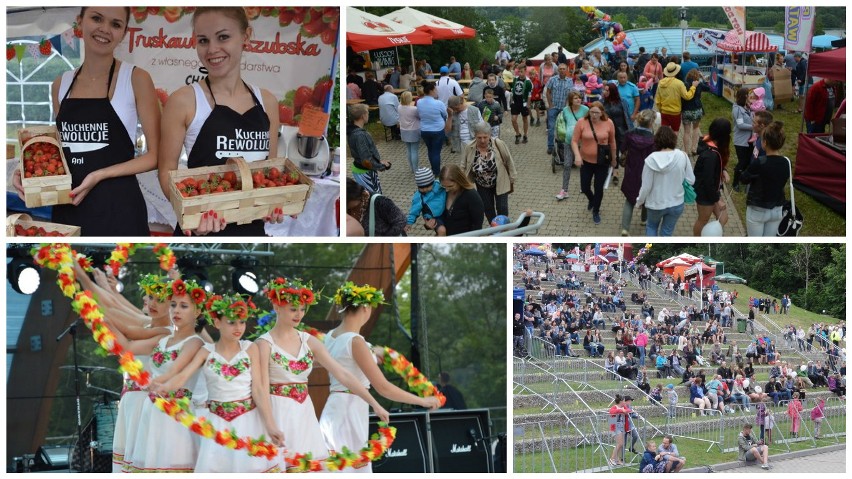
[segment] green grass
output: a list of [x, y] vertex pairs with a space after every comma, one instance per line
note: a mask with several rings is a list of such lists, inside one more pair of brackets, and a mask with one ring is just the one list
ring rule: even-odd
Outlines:
[[[805, 221], [801, 232], [801, 236], [845, 236], [845, 218], [801, 191], [796, 191], [796, 204], [802, 211]], [[800, 113], [795, 113], [795, 103], [783, 103], [784, 110], [772, 111], [774, 119], [784, 123], [787, 136], [786, 143], [781, 153], [791, 159], [795, 171], [798, 133], [801, 129], [802, 117]], [[706, 133], [711, 122], [716, 118], [722, 117], [730, 120], [732, 104], [723, 98], [710, 94], [705, 94], [702, 98], [705, 115], [701, 122], [701, 130], [702, 134]], [[731, 191], [731, 195], [735, 208], [745, 223], [746, 196], [744, 192], [739, 193]], [[737, 160], [732, 145], [731, 156], [727, 170], [732, 179]]]
[[[798, 328], [801, 327], [808, 328], [814, 323], [838, 323], [839, 320], [803, 309], [794, 304], [790, 310], [790, 314], [784, 315], [774, 313], [769, 316], [772, 321], [782, 327], [792, 324]], [[745, 285], [732, 285], [726, 287], [732, 292], [737, 291], [739, 295], [736, 305], [743, 314], [749, 309], [745, 305], [750, 297], [772, 297], [771, 295], [755, 290]], [[780, 298], [777, 298], [780, 306]]]
[[[681, 455], [687, 459], [686, 468], [704, 465], [710, 465], [736, 461], [738, 456], [737, 452], [722, 453], [715, 447], [708, 452], [708, 443], [699, 441], [676, 437], [675, 442]], [[515, 468], [519, 467], [526, 460], [530, 469], [522, 471], [517, 470], [514, 472], [535, 472], [544, 473], [553, 472], [549, 468], [549, 460], [545, 466], [541, 464], [542, 451], [534, 454], [527, 453], [523, 454], [515, 454]], [[558, 466], [568, 467], [557, 472], [571, 472], [577, 469], [576, 467], [571, 468], [570, 461], [572, 457], [582, 457], [582, 449], [589, 446], [562, 451], [554, 451], [554, 459]], [[795, 451], [815, 448], [810, 441], [802, 441], [789, 444], [790, 450]], [[787, 447], [781, 444], [770, 445], [770, 464], [774, 455], [787, 452]], [[845, 431], [845, 418], [835, 418], [828, 419], [836, 431]], [[824, 438], [816, 440], [816, 447], [822, 447], [835, 444], [835, 438]], [[615, 472], [632, 473], [638, 472], [638, 459], [637, 464], [629, 467], [618, 469]], [[726, 437], [734, 439], [741, 429], [736, 427], [726, 429]], [[823, 426], [823, 433], [828, 435], [829, 431], [824, 421]], [[659, 444], [662, 438], [657, 436], [654, 440]], [[839, 442], [845, 443], [845, 437], [839, 437]], [[533, 464], [531, 460], [535, 457], [540, 459]], [[603, 459], [596, 458], [594, 462], [602, 462]], [[612, 451], [608, 448], [607, 455]], [[628, 458], [631, 453], [627, 452]], [[808, 426], [813, 427], [809, 422]], [[545, 432], [549, 431], [545, 427]], [[788, 431], [784, 431], [785, 436]]]

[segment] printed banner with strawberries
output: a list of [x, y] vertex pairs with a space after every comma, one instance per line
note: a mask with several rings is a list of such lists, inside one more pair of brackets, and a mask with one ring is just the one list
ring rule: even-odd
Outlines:
[[[334, 67], [338, 37], [340, 8], [336, 7], [245, 7], [253, 32], [250, 48], [243, 53], [242, 76], [247, 83], [269, 90], [279, 99], [279, 116], [282, 124], [297, 126], [302, 112], [307, 108], [318, 108], [326, 112], [330, 110], [330, 95], [333, 89]], [[191, 22], [194, 7], [131, 7], [131, 18], [125, 40], [116, 53], [119, 58], [145, 69], [152, 75], [161, 104], [165, 102], [170, 94], [183, 86], [202, 80], [207, 75], [196, 53]]]

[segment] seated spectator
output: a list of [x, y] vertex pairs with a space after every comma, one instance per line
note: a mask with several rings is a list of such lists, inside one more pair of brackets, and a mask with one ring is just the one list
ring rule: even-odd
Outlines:
[[609, 351], [607, 354], [604, 365], [605, 370], [610, 372], [614, 377], [617, 372], [617, 368], [613, 351]]
[[646, 444], [646, 448], [639, 466], [639, 473], [660, 473], [669, 472], [665, 470], [668, 463], [662, 456], [658, 454], [655, 441], [648, 441]]
[[681, 384], [691, 385], [695, 376], [694, 372], [692, 370], [692, 365], [687, 365], [685, 369], [682, 374], [682, 380]]
[[739, 460], [748, 462], [755, 461], [760, 461], [762, 469], [769, 469], [768, 458], [768, 446], [752, 437], [752, 424], [745, 424], [742, 431], [738, 435]]
[[660, 377], [663, 378], [671, 378], [671, 369], [668, 361], [664, 354], [657, 355], [657, 356], [655, 365]]
[[644, 366], [637, 380], [637, 385], [636, 383], [637, 388], [644, 392], [646, 395], [650, 394], [650, 385], [648, 382], [647, 374], [647, 370]]
[[659, 383], [649, 394], [651, 401], [658, 404], [662, 404], [662, 397], [663, 385]]
[[628, 353], [626, 358], [623, 351], [619, 351], [618, 355], [615, 359], [616, 366], [616, 370], [619, 376], [632, 380], [636, 379], [638, 372], [632, 353]]
[[706, 396], [704, 384], [700, 378], [695, 378], [690, 387], [690, 402], [699, 408], [702, 416], [706, 415], [705, 409], [709, 410], [711, 406], [710, 399]]
[[[372, 234], [376, 236], [397, 236], [404, 235], [404, 229], [406, 222], [406, 216], [393, 202], [389, 197], [378, 196], [374, 199], [371, 193], [353, 179], [347, 178], [347, 197], [346, 207], [347, 214], [352, 220], [353, 227], [360, 223], [362, 234]], [[375, 209], [374, 214], [370, 214], [371, 208]], [[370, 219], [371, 215], [373, 219], [372, 225]]]
[[745, 412], [750, 412], [750, 403], [749, 396], [745, 392], [743, 386], [744, 380], [742, 376], [738, 375], [735, 380], [733, 384], [732, 391], [732, 395], [735, 401], [740, 403], [744, 409]]
[[678, 402], [678, 395], [674, 388], [673, 384], [670, 383], [666, 385], [667, 396], [668, 398], [668, 418], [675, 418], [676, 407]]
[[673, 442], [672, 436], [667, 435], [662, 439], [662, 443], [658, 449], [658, 453], [666, 463], [664, 472], [669, 473], [679, 473], [683, 468], [686, 462], [685, 458], [680, 456], [679, 452], [676, 445]]
[[583, 347], [588, 353], [592, 357], [599, 357], [603, 355], [604, 345], [599, 343], [595, 341], [593, 336], [590, 330], [587, 330], [586, 334], [583, 340]]
[[393, 87], [390, 85], [385, 85], [383, 94], [378, 98], [379, 114], [381, 123], [386, 127], [391, 129], [393, 139], [397, 140], [401, 139], [399, 124], [400, 115], [398, 110], [400, 105], [399, 98], [393, 92]]

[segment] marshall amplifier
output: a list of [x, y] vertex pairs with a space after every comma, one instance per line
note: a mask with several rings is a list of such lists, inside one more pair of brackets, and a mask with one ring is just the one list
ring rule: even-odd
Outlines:
[[430, 414], [433, 444], [434, 472], [442, 473], [447, 472], [459, 473], [463, 472], [478, 473], [484, 473], [493, 472], [490, 448], [489, 410], [485, 409], [477, 410], [470, 410], [438, 412]]
[[[392, 445], [382, 458], [373, 462], [372, 468], [374, 473], [422, 473], [429, 472], [425, 438], [426, 430], [424, 413], [396, 413], [391, 415], [390, 424], [397, 428], [397, 435]], [[376, 433], [378, 420], [375, 415], [370, 415], [369, 435]]]

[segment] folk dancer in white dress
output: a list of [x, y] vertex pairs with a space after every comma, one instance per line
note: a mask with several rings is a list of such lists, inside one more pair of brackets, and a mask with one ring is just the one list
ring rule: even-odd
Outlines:
[[[190, 377], [200, 368], [206, 380], [209, 414], [204, 414], [216, 430], [230, 429], [240, 437], [259, 438], [268, 434], [264, 427], [262, 416], [269, 416], [269, 411], [261, 415], [253, 396], [266, 394], [260, 389], [260, 365], [257, 345], [241, 339], [246, 330], [246, 323], [250, 315], [256, 315], [258, 308], [249, 300], [237, 295], [221, 297], [217, 295], [211, 297], [207, 304], [206, 318], [219, 332], [219, 340], [214, 344], [207, 344], [198, 351], [193, 358], [183, 355], [169, 373], [158, 377], [153, 388], [156, 393], [164, 394], [181, 388]], [[195, 472], [236, 472], [257, 473], [281, 471], [280, 458], [273, 460], [262, 457], [252, 457], [244, 450], [227, 449], [210, 438], [201, 441]]]
[[[156, 408], [152, 401], [157, 397], [151, 393], [138, 418], [135, 446], [132, 455], [126, 455], [123, 470], [127, 472], [193, 472], [196, 463], [199, 440], [193, 438], [194, 434], [187, 428]], [[129, 342], [120, 331], [114, 331], [119, 343], [134, 354], [150, 354], [150, 363], [153, 380], [170, 371], [181, 356], [193, 357], [204, 344], [203, 340], [196, 332], [196, 324], [207, 297], [206, 291], [195, 282], [176, 279], [169, 284], [168, 298], [170, 302], [169, 312], [175, 329], [173, 334], [139, 341]], [[167, 397], [197, 399], [192, 396], [198, 388], [197, 373], [186, 382], [187, 386], [169, 393]]]
[[272, 416], [266, 425], [273, 442], [286, 448], [290, 454], [301, 453], [311, 453], [314, 459], [324, 459], [329, 455], [308, 390], [308, 377], [316, 360], [355, 394], [368, 403], [383, 422], [388, 420], [388, 413], [351, 374], [330, 356], [324, 345], [310, 334], [296, 330], [306, 312], [306, 308], [317, 301], [311, 287], [298, 280], [288, 280], [279, 277], [266, 285], [265, 292], [273, 304], [276, 315], [275, 324], [270, 331], [260, 336], [256, 342], [260, 352], [260, 364], [269, 365], [263, 368], [262, 381], [263, 389], [270, 392], [265, 398], [255, 398], [259, 401], [270, 401]]
[[[78, 265], [76, 275], [84, 289], [95, 294], [104, 315], [114, 321], [117, 329], [125, 336], [133, 340], [138, 340], [172, 334], [173, 329], [169, 316], [167, 297], [167, 278], [152, 274], [145, 275], [139, 282], [139, 286], [143, 293], [143, 307], [141, 311], [119, 294], [107, 276], [99, 268], [93, 271], [94, 282]], [[122, 472], [125, 462], [125, 457], [131, 455], [134, 449], [137, 429], [137, 422], [143, 406], [148, 400], [148, 393], [125, 373], [113, 437], [113, 472]], [[145, 369], [150, 369], [149, 356], [137, 354], [136, 358], [141, 361]]]
[[[441, 404], [436, 397], [422, 398], [401, 389], [389, 382], [378, 367], [376, 357], [370, 346], [360, 334], [361, 329], [369, 319], [373, 309], [384, 302], [383, 292], [369, 285], [357, 286], [350, 281], [337, 290], [334, 301], [341, 309], [344, 316], [343, 323], [325, 336], [325, 344], [331, 356], [366, 388], [372, 384], [380, 395], [393, 401], [415, 405], [430, 409], [437, 409]], [[341, 452], [344, 447], [357, 452], [369, 439], [368, 403], [352, 393], [331, 374], [330, 379], [330, 395], [320, 418], [320, 427], [329, 450]], [[348, 468], [340, 472], [372, 472], [371, 463], [356, 469]]]

